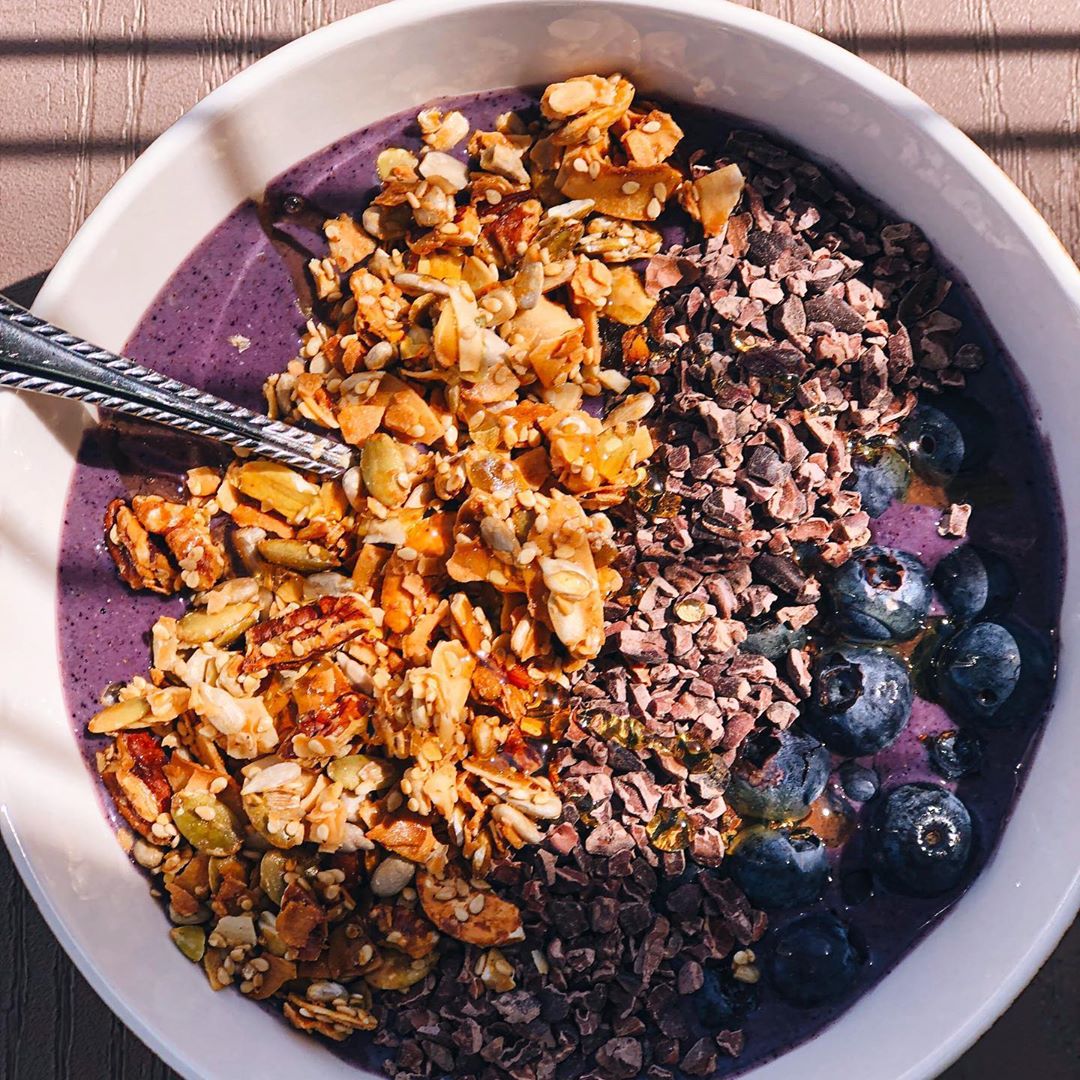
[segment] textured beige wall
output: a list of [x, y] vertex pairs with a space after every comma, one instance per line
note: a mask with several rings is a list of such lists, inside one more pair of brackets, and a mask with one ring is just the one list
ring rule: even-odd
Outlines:
[[[355, 0], [0, 0], [0, 287], [48, 269], [76, 228], [142, 147], [206, 93], [249, 62], [293, 36], [372, 4]], [[1080, 246], [1080, 40], [1080, 0], [753, 0], [752, 6], [786, 18], [850, 47], [904, 82], [979, 141], [1032, 198], [1074, 253]]]

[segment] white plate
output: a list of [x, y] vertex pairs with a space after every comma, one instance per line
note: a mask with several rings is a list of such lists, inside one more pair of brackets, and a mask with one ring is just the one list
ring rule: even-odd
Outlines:
[[[812, 35], [752, 11], [713, 0], [586, 2], [582, 0], [402, 0], [319, 30], [251, 66], [180, 120], [140, 158], [93, 213], [47, 280], [35, 307], [39, 313], [109, 347], [120, 347], [153, 297], [191, 249], [240, 201], [281, 170], [363, 124], [434, 97], [600, 70], [625, 70], [645, 87], [721, 108], [791, 138], [825, 160], [839, 163], [863, 187], [923, 227], [943, 255], [966, 276], [1033, 389], [1045, 431], [1055, 443], [1067, 517], [1080, 514], [1080, 474], [1073, 435], [1080, 382], [1074, 358], [1080, 335], [1080, 274], [1030, 204], [975, 146], [916, 97], [865, 63]], [[171, 1065], [188, 1077], [355, 1075], [316, 1040], [301, 1036], [233, 993], [211, 994], [200, 970], [178, 958], [144, 880], [120, 854], [72, 737], [59, 683], [55, 610], [58, 537], [80, 420], [75, 407], [7, 396], [0, 400], [0, 596], [0, 823], [16, 863], [54, 932], [94, 987], [125, 1022]], [[1051, 950], [1077, 911], [1080, 894], [1080, 747], [1075, 574], [1066, 583], [1059, 702], [998, 853], [957, 909], [878, 986], [820, 1036], [754, 1073], [759, 1080], [844, 1075], [879, 1078], [930, 1077], [966, 1048], [1011, 1001]]]

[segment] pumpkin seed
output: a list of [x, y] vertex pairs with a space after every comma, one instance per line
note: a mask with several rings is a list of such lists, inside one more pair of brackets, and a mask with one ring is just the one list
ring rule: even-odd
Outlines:
[[174, 943], [182, 954], [191, 961], [197, 963], [203, 959], [206, 947], [206, 934], [204, 928], [197, 926], [177, 926], [170, 931], [170, 936]]
[[92, 734], [105, 734], [136, 726], [146, 726], [151, 711], [148, 702], [142, 698], [132, 698], [108, 706], [96, 714], [89, 722], [88, 729]]
[[[187, 841], [198, 851], [211, 856], [224, 856], [234, 854], [241, 849], [242, 842], [231, 812], [227, 806], [209, 792], [194, 792], [182, 791], [173, 796], [171, 807], [172, 817], [177, 828]], [[198, 810], [210, 811], [210, 816], [205, 819]]]
[[264, 910], [259, 917], [257, 928], [259, 940], [266, 951], [277, 957], [284, 957], [289, 948], [276, 932], [276, 914]]
[[327, 766], [327, 772], [332, 780], [341, 784], [350, 791], [368, 793], [384, 790], [393, 784], [399, 774], [388, 762], [361, 754], [354, 754], [335, 759]]
[[410, 489], [398, 482], [402, 474], [407, 475], [405, 460], [400, 445], [391, 437], [383, 433], [376, 433], [365, 442], [361, 452], [361, 474], [368, 493], [386, 507], [393, 508], [403, 505]]
[[341, 566], [340, 559], [329, 550], [319, 545], [292, 539], [269, 538], [257, 542], [257, 551], [266, 561], [303, 573], [310, 573], [331, 570]]
[[265, 794], [256, 792], [242, 795], [243, 806], [252, 827], [271, 844], [280, 849], [293, 848], [304, 841], [304, 828], [295, 830], [295, 835], [285, 830], [289, 822], [283, 822], [281, 828], [273, 831], [269, 830], [269, 808]]
[[421, 981], [434, 967], [438, 959], [438, 950], [434, 950], [424, 958], [412, 959], [404, 954], [386, 949], [382, 954], [382, 963], [374, 970], [364, 975], [364, 981], [374, 989], [402, 991]]
[[260, 862], [259, 876], [260, 886], [272, 903], [279, 906], [285, 889], [286, 857], [281, 851], [274, 850], [265, 852]]
[[177, 627], [177, 639], [185, 645], [195, 645], [211, 642], [220, 647], [225, 647], [239, 638], [241, 634], [257, 621], [259, 605], [253, 602], [244, 602], [226, 606], [219, 611], [211, 614], [203, 610], [192, 611], [179, 620]]

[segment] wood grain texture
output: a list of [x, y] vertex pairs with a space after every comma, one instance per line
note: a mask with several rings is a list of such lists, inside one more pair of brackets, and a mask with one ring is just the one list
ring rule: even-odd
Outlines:
[[[85, 0], [0, 0], [0, 286], [27, 299], [87, 214], [142, 149], [197, 100], [253, 60], [293, 37], [372, 4], [361, 0]], [[1076, 257], [1080, 246], [1080, 0], [751, 0], [751, 5], [833, 39], [898, 78], [971, 135], [1025, 191]], [[0, 941], [7, 943], [0, 969], [0, 1080], [163, 1080], [173, 1075], [116, 1020], [69, 963], [18, 880], [6, 852], [0, 849]], [[1045, 1080], [1076, 1080], [1080, 1071], [1080, 929], [1075, 926], [1041, 974], [994, 1028], [946, 1075], [949, 1080], [1001, 1080], [1030, 1075]]]

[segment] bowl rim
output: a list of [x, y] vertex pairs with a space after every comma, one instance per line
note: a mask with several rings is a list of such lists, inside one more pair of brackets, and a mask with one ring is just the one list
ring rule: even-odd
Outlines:
[[[889, 109], [906, 112], [909, 122], [967, 173], [977, 178], [984, 191], [1026, 234], [1043, 265], [1080, 312], [1080, 271], [1054, 232], [1023, 193], [982, 149], [911, 91], [873, 65], [828, 40], [778, 18], [725, 0], [614, 0], [620, 7], [645, 9], [686, 16], [762, 36], [832, 67], [837, 73], [860, 83]], [[354, 40], [401, 29], [432, 14], [431, 0], [396, 0], [334, 21], [284, 45], [251, 64], [199, 101], [153, 141], [108, 191], [70, 241], [39, 292], [33, 309], [46, 311], [77, 287], [77, 278], [92, 266], [93, 250], [123, 212], [130, 195], [168, 165], [169, 160], [199, 140], [216, 119], [235, 108], [287, 70], [319, 55], [327, 44], [341, 44], [342, 35]], [[1032, 978], [1080, 910], [1080, 868], [1057, 904], [1053, 915], [997, 987], [939, 1047], [912, 1061], [904, 1077], [932, 1077], [950, 1064], [978, 1039]], [[54, 935], [95, 991], [127, 1026], [170, 1066], [185, 1076], [197, 1076], [180, 1045], [170, 1042], [143, 1020], [140, 1012], [106, 981], [54, 906], [16, 832], [0, 792], [0, 829], [17, 869]], [[438, 15], [524, 6], [543, 8], [557, 0], [440, 0]], [[580, 0], [582, 7], [601, 6], [606, 0]]]

